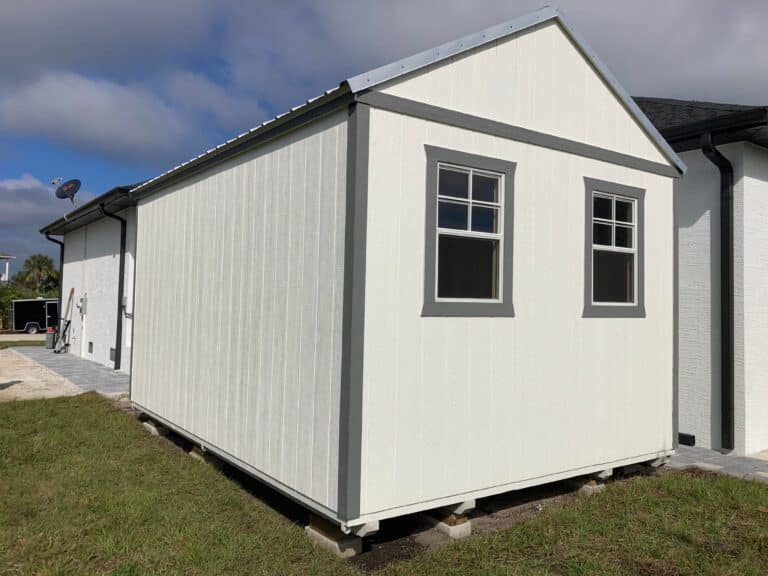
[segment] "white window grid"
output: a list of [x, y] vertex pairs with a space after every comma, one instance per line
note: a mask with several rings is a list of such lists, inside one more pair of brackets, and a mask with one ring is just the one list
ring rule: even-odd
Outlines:
[[[601, 192], [593, 192], [592, 198], [593, 206], [593, 215], [590, 230], [592, 237], [592, 269], [594, 274], [594, 255], [595, 251], [627, 253], [633, 254], [633, 302], [606, 302], [594, 300], [594, 279], [591, 279], [592, 287], [592, 304], [600, 306], [619, 306], [636, 305], [637, 301], [638, 278], [637, 231], [637, 199], [628, 197]], [[611, 226], [611, 245], [594, 243], [594, 224], [605, 224]], [[603, 198], [611, 201], [611, 219], [599, 218], [594, 215], [594, 198]], [[632, 208], [632, 217], [630, 221], [616, 220], [616, 204], [617, 200], [631, 204]], [[631, 230], [631, 247], [616, 246], [616, 229], [617, 225]]]
[[[504, 195], [504, 174], [452, 164], [440, 162], [437, 167], [438, 173], [436, 181], [437, 188], [436, 199], [436, 248], [437, 256], [435, 260], [435, 300], [443, 302], [502, 302], [503, 280], [502, 267], [504, 247], [503, 243], [504, 217], [503, 211]], [[439, 268], [439, 239], [441, 235], [446, 235], [471, 238], [493, 239], [498, 241], [497, 278], [498, 285], [496, 291], [499, 297], [494, 299], [460, 298], [441, 298], [438, 294]], [[467, 230], [439, 227], [439, 210], [441, 201], [467, 206], [468, 213]], [[440, 194], [440, 179], [441, 169], [468, 174], [468, 198], [462, 198]], [[492, 208], [497, 209], [497, 224], [495, 233], [476, 231], [472, 230], [472, 211], [473, 206]], [[473, 199], [473, 175], [479, 175], [497, 179], [497, 202], [491, 202]]]

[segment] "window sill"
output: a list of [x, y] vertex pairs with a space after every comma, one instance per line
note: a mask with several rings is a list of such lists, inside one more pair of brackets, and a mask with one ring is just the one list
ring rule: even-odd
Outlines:
[[485, 302], [453, 302], [439, 301], [437, 302], [426, 302], [423, 307], [421, 315], [423, 317], [505, 317], [509, 318], [514, 317], [514, 309], [512, 304], [497, 301]]
[[582, 318], [645, 318], [646, 316], [644, 305], [603, 305], [589, 304], [584, 307]]

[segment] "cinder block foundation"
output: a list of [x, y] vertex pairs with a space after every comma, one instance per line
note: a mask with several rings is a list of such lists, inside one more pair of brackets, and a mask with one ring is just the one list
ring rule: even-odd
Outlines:
[[152, 435], [157, 436], [166, 436], [168, 432], [165, 427], [150, 420], [146, 420], [141, 423]]
[[343, 558], [348, 558], [361, 553], [363, 549], [362, 538], [351, 534], [345, 534], [335, 525], [317, 516], [310, 515], [309, 525], [305, 526], [305, 534], [320, 547], [331, 552], [337, 556]]
[[450, 538], [455, 539], [462, 539], [470, 536], [472, 532], [471, 521], [467, 516], [454, 513], [451, 508], [443, 508], [428, 511], [422, 514], [432, 523], [437, 530], [445, 534]]

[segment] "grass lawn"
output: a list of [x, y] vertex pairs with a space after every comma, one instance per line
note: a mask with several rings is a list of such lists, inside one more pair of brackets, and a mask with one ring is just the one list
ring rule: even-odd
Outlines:
[[19, 340], [17, 341], [0, 341], [0, 350], [7, 348], [13, 347], [30, 346], [42, 346], [46, 343], [44, 340]]
[[[296, 524], [219, 472], [186, 456], [168, 441], [148, 434], [135, 419], [93, 394], [76, 397], [0, 404], [0, 574], [275, 574], [361, 574], [358, 567], [314, 548]], [[532, 520], [507, 530], [480, 535], [393, 563], [382, 571], [400, 575], [493, 574], [768, 574], [768, 485], [712, 475], [672, 473], [613, 483], [595, 498], [571, 498], [562, 506], [550, 507]]]

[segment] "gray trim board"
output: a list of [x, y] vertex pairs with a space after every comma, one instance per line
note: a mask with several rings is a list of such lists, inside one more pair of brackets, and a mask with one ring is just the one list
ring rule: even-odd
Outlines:
[[678, 198], [678, 182], [675, 182], [673, 188], [673, 221], [674, 225], [673, 236], [673, 404], [672, 408], [673, 430], [673, 446], [676, 450], [679, 444], [679, 382], [678, 378], [679, 358], [679, 268], [678, 264], [679, 260], [679, 245], [678, 210], [677, 206]]
[[360, 511], [362, 428], [362, 399], [364, 348], [365, 282], [367, 218], [367, 198], [369, 151], [369, 127], [370, 109], [366, 104], [354, 103], [349, 106], [347, 153], [347, 174], [345, 232], [343, 318], [339, 442], [338, 514], [341, 519], [346, 521], [358, 518]]
[[675, 167], [584, 143], [477, 116], [379, 92], [371, 91], [358, 96], [357, 100], [377, 108], [447, 125], [563, 152], [638, 170], [670, 177], [679, 177], [679, 172]]
[[[425, 145], [426, 157], [426, 206], [425, 241], [424, 298], [422, 316], [481, 317], [514, 317], [513, 294], [514, 177], [516, 164], [512, 162], [433, 146]], [[503, 260], [501, 264], [502, 292], [501, 302], [461, 302], [437, 301], [435, 292], [437, 251], [436, 238], [437, 214], [437, 175], [439, 162], [445, 162], [471, 168], [475, 168], [504, 174], [503, 237]]]
[[[644, 298], [644, 200], [645, 190], [613, 182], [584, 177], [585, 189], [585, 223], [584, 276], [584, 306], [582, 318], [630, 318], [645, 317]], [[593, 206], [593, 192], [601, 192], [629, 197], [637, 200], [636, 234], [637, 250], [637, 284], [636, 305], [601, 305], [592, 303], [592, 272], [593, 228], [592, 224]]]

